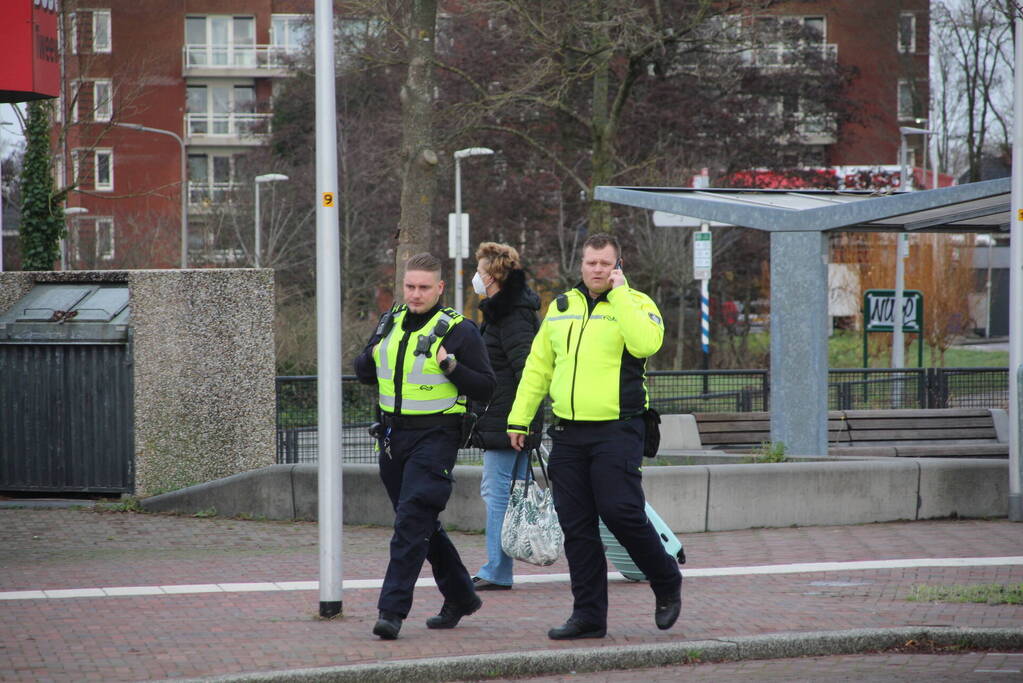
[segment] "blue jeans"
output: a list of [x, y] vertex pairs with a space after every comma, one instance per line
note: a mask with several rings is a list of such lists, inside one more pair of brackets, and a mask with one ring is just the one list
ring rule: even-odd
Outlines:
[[[495, 584], [508, 585], [513, 584], [513, 560], [503, 552], [501, 545], [501, 531], [509, 496], [512, 476], [518, 454], [513, 448], [485, 450], [480, 492], [487, 509], [486, 532], [487, 561], [475, 575]], [[528, 458], [524, 453], [519, 460], [517, 478], [524, 478], [527, 467]]]

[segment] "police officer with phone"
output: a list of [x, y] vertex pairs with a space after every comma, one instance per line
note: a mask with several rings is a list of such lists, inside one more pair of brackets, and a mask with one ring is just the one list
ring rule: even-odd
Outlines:
[[549, 638], [557, 640], [605, 637], [608, 605], [607, 590], [607, 564], [597, 525], [600, 517], [648, 579], [655, 596], [654, 620], [658, 629], [668, 629], [677, 621], [681, 607], [681, 574], [646, 515], [641, 472], [645, 431], [643, 416], [649, 406], [645, 380], [646, 362], [662, 345], [664, 329], [658, 308], [648, 296], [629, 286], [622, 271], [621, 248], [614, 236], [596, 233], [583, 243], [582, 280], [575, 288], [558, 296], [550, 306], [530, 351], [507, 422], [513, 448], [522, 449], [529, 421], [546, 394], [550, 393], [555, 420], [548, 432], [553, 441], [548, 469], [556, 508], [563, 531], [574, 602], [571, 617], [561, 626], [548, 631]]
[[482, 605], [457, 551], [437, 519], [451, 495], [457, 450], [468, 440], [465, 426], [467, 399], [487, 402], [497, 384], [477, 325], [438, 303], [444, 290], [440, 261], [426, 252], [409, 258], [403, 282], [405, 302], [384, 315], [364, 351], [355, 360], [355, 372], [361, 383], [378, 385], [380, 423], [377, 427], [380, 475], [395, 512], [394, 532], [390, 544], [390, 558], [378, 602], [379, 617], [372, 632], [383, 639], [395, 640], [411, 607], [414, 587], [425, 559], [429, 561], [444, 602], [439, 614], [425, 621], [429, 629], [451, 629]]

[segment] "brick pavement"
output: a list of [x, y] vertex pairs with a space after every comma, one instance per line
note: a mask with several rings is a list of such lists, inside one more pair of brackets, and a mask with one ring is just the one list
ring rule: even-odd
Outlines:
[[[436, 588], [419, 588], [413, 609], [398, 641], [383, 642], [368, 633], [375, 618], [376, 589], [348, 589], [344, 593], [345, 617], [327, 622], [317, 618], [318, 594], [312, 591], [22, 600], [0, 602], [0, 680], [131, 680], [191, 677], [484, 653], [549, 651], [581, 645], [548, 641], [545, 632], [568, 616], [571, 600], [566, 583], [519, 584], [513, 592], [483, 593], [484, 608], [452, 632], [427, 631], [422, 622], [440, 607]], [[316, 524], [207, 519], [71, 510], [0, 510], [0, 591], [175, 584], [316, 580], [318, 576]], [[659, 643], [783, 632], [912, 626], [1023, 627], [1023, 606], [913, 603], [902, 599], [915, 583], [1023, 583], [1023, 565], [989, 567], [934, 567], [693, 578], [686, 581], [682, 620], [668, 633], [653, 626], [651, 593], [645, 584], [613, 583], [608, 638], [582, 643], [588, 647]], [[1023, 525], [1000, 521], [967, 520], [737, 531], [686, 535], [687, 569], [789, 563], [909, 558], [1014, 556], [1023, 554]], [[344, 527], [344, 579], [380, 579], [385, 566], [388, 528]], [[454, 538], [470, 571], [477, 569], [485, 554], [483, 535], [455, 533]], [[563, 560], [548, 568], [518, 567], [521, 573], [566, 573]]]

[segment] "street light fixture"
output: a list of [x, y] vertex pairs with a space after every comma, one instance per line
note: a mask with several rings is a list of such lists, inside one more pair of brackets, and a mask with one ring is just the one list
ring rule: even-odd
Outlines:
[[260, 184], [288, 180], [288, 176], [277, 173], [270, 173], [257, 176], [254, 179], [255, 204], [254, 209], [254, 232], [255, 236], [254, 255], [254, 267], [259, 269], [260, 265], [261, 241], [260, 208]]
[[483, 147], [473, 147], [454, 151], [455, 169], [455, 291], [455, 310], [462, 314], [464, 295], [462, 252], [462, 225], [460, 166], [460, 159], [473, 156], [494, 155], [494, 150]]
[[[896, 277], [894, 301], [895, 301], [893, 326], [892, 368], [900, 369], [904, 367], [904, 336], [903, 332], [904, 318], [903, 302], [905, 270], [904, 259], [908, 254], [908, 235], [904, 232], [896, 235]], [[900, 164], [900, 179], [901, 189], [906, 192], [913, 183], [909, 181], [907, 135], [917, 134], [928, 135], [932, 133], [929, 129], [903, 126], [899, 128], [901, 137], [899, 158]], [[920, 343], [922, 344], [922, 330], [920, 330]]]
[[175, 139], [179, 143], [181, 158], [180, 171], [181, 193], [181, 244], [180, 267], [183, 269], [187, 268], [188, 238], [188, 215], [187, 170], [187, 158], [185, 144], [181, 136], [171, 131], [159, 129], [132, 123], [113, 122], [113, 126], [166, 135]]
[[[63, 237], [60, 241], [60, 266], [61, 271], [68, 270], [67, 266], [68, 262], [67, 243], [67, 239]], [[87, 208], [78, 206], [80, 207], [68, 207], [64, 209], [64, 213], [65, 217], [83, 215], [90, 212]]]

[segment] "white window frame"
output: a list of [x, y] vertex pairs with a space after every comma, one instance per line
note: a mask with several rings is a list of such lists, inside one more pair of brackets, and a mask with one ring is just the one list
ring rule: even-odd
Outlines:
[[304, 45], [292, 45], [287, 40], [290, 36], [290, 31], [285, 31], [285, 40], [281, 41], [281, 36], [278, 36], [274, 30], [274, 20], [279, 19], [283, 20], [287, 23], [294, 21], [306, 23], [308, 27], [310, 15], [306, 14], [290, 13], [272, 13], [271, 18], [270, 43], [271, 47], [282, 50], [287, 54], [294, 54], [300, 52]]
[[71, 156], [71, 183], [76, 184], [80, 184], [81, 176], [80, 174], [81, 170], [81, 158], [85, 150], [79, 148], [72, 150]]
[[78, 17], [77, 12], [72, 12], [68, 14], [69, 20], [69, 25], [70, 29], [69, 36], [70, 54], [78, 54], [78, 38], [77, 21]]
[[[110, 121], [113, 113], [113, 87], [111, 79], [95, 79], [93, 83], [93, 120], [100, 122]], [[106, 86], [107, 94], [105, 100], [101, 101], [100, 92], [102, 86]]]
[[[107, 9], [92, 10], [92, 36], [93, 40], [92, 51], [95, 53], [112, 53], [111, 12], [108, 8]], [[98, 19], [102, 19], [105, 24], [107, 41], [105, 45], [101, 46], [96, 41], [97, 31]]]
[[70, 100], [68, 104], [70, 112], [70, 121], [73, 123], [77, 123], [79, 119], [79, 109], [82, 81], [76, 79], [71, 81], [70, 85], [71, 95]]
[[[114, 187], [114, 156], [112, 148], [94, 149], [93, 183], [95, 191], [113, 191]], [[108, 163], [109, 177], [107, 182], [101, 183], [99, 177], [99, 160], [101, 156], [108, 156]]]
[[[900, 54], [912, 54], [916, 53], [916, 15], [912, 12], [901, 12], [898, 17], [897, 34], [897, 49]], [[907, 18], [910, 20], [909, 43], [907, 44], [903, 43], [902, 21]]]
[[[95, 236], [94, 240], [95, 244], [95, 257], [100, 260], [109, 261], [113, 259], [116, 251], [115, 246], [115, 240], [114, 219], [111, 217], [96, 217], [94, 221]], [[108, 251], [101, 251], [101, 231], [108, 231], [109, 247]]]
[[66, 184], [64, 158], [62, 154], [58, 154], [53, 157], [53, 172], [54, 182], [58, 191], [64, 188]]

